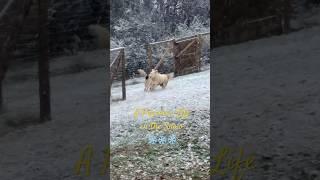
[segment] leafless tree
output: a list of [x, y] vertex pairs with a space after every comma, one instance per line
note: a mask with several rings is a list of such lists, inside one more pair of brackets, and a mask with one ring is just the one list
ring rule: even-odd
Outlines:
[[[17, 40], [18, 35], [20, 32], [23, 26], [25, 18], [29, 12], [29, 10], [32, 4], [32, 0], [25, 0], [21, 1], [9, 0], [5, 5], [0, 11], [0, 21], [2, 26], [2, 30], [4, 34], [4, 38], [0, 44], [0, 111], [3, 110], [3, 81], [8, 68], [9, 61], [12, 59], [12, 53], [15, 47]], [[11, 10], [14, 9], [14, 11]]]

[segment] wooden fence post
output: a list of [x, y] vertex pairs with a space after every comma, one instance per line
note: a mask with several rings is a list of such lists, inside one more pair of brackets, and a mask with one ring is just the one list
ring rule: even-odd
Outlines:
[[3, 106], [4, 103], [3, 102], [3, 96], [2, 87], [3, 89], [2, 84], [2, 80], [0, 80], [0, 113], [3, 109], [4, 104]]
[[40, 107], [40, 118], [41, 122], [51, 120], [50, 94], [50, 86], [49, 69], [48, 48], [48, 0], [38, 0], [38, 8], [39, 42], [38, 44], [39, 48], [38, 70], [39, 85]]
[[171, 44], [172, 42], [172, 48], [173, 56], [174, 60], [173, 58], [174, 62], [173, 64], [174, 68], [174, 73], [176, 77], [177, 72], [176, 74], [177, 71], [176, 70], [177, 56], [176, 58], [177, 54], [176, 43], [175, 39], [172, 39]]
[[7, 59], [8, 57], [6, 56], [6, 52], [2, 50], [2, 48], [1, 46], [0, 53], [0, 114], [1, 112], [2, 111], [4, 107], [3, 94], [3, 81], [5, 76], [6, 70], [6, 66], [7, 66], [6, 64], [8, 59]]
[[[111, 69], [110, 65], [107, 64], [106, 68], [107, 70], [106, 69], [107, 73], [106, 75], [107, 77], [106, 76], [107, 82], [107, 95], [110, 101], [111, 93], [111, 85], [112, 87], [111, 82]], [[109, 68], [109, 72], [108, 70]]]
[[284, 23], [285, 33], [288, 33], [290, 28], [290, 17], [289, 19], [290, 15], [290, 7], [291, 3], [290, 5], [290, 0], [285, 0], [285, 5], [284, 3], [285, 8], [284, 13]]
[[152, 51], [151, 47], [149, 43], [146, 44], [147, 57], [148, 57], [147, 61], [148, 65], [147, 69], [147, 73], [151, 72], [152, 67], [150, 66], [154, 65], [152, 63]]
[[198, 35], [197, 43], [197, 47], [196, 56], [197, 60], [198, 72], [200, 72], [201, 68], [201, 57], [202, 43], [202, 39], [201, 35]]
[[125, 82], [126, 78], [125, 63], [126, 63], [125, 60], [125, 56], [124, 49], [122, 49], [121, 52], [122, 69], [122, 94], [123, 100], [126, 100], [126, 86]]

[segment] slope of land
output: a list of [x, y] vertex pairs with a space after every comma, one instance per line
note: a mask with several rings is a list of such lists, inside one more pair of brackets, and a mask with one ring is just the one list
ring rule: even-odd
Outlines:
[[[209, 122], [210, 106], [210, 70], [207, 70], [197, 73], [177, 77], [169, 81], [168, 86], [164, 89], [158, 88], [152, 92], [144, 92], [144, 87], [143, 78], [135, 80], [135, 83], [127, 86], [127, 101], [121, 101], [111, 102], [110, 112], [111, 122], [111, 130], [112, 170], [111, 174], [113, 179], [130, 179], [134, 178], [143, 179], [152, 179], [156, 178], [173, 179], [186, 179], [193, 178], [208, 179], [209, 173], [209, 158], [210, 150], [209, 146], [210, 138], [209, 132], [210, 126]], [[185, 109], [191, 113], [187, 119], [181, 119], [176, 117], [172, 117], [134, 118], [134, 111], [139, 108], [147, 108], [153, 111], [165, 111], [174, 112], [179, 109]], [[175, 130], [170, 130], [166, 131], [162, 129], [160, 131], [139, 129], [140, 125], [151, 122], [156, 122], [159, 124], [166, 122], [178, 124], [183, 124], [184, 128]], [[175, 134], [178, 143], [172, 144], [148, 144], [148, 137], [153, 135], [160, 136], [169, 136]], [[121, 87], [116, 85], [112, 90], [112, 95], [115, 100], [121, 97]]]
[[320, 85], [319, 81], [320, 73], [320, 26], [315, 27], [284, 35], [221, 48], [215, 49], [214, 86], [216, 110], [215, 118], [217, 123], [215, 131], [217, 147], [229, 146], [234, 147], [243, 147], [247, 152], [256, 154], [256, 168], [247, 174], [244, 179], [286, 179], [290, 180], [313, 179], [319, 178], [320, 158], [320, 137], [319, 124], [320, 113], [319, 109], [320, 101]]

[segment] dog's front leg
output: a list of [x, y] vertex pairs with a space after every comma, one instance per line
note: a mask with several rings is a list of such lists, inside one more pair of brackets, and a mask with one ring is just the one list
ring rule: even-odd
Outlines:
[[155, 86], [155, 84], [151, 83], [150, 83], [149, 87], [149, 91], [153, 91]]
[[145, 92], [149, 91], [150, 89], [150, 82], [146, 82], [145, 85]]
[[144, 90], [145, 92], [148, 91], [150, 85], [150, 81], [151, 80], [147, 79], [145, 81], [145, 86]]
[[145, 84], [144, 90], [146, 93], [147, 89], [147, 81]]
[[145, 90], [146, 92], [150, 91], [150, 87], [148, 86], [144, 89], [147, 89]]
[[157, 84], [152, 84], [150, 87], [151, 92], [152, 91], [156, 88]]

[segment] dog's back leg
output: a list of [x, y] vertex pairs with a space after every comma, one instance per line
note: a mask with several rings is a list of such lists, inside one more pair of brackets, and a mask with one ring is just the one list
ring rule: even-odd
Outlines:
[[150, 89], [150, 91], [153, 91], [156, 87], [158, 85], [154, 84], [151, 84]]
[[162, 86], [163, 89], [167, 86], [168, 82], [169, 81], [164, 81], [166, 82], [163, 82], [161, 86]]

